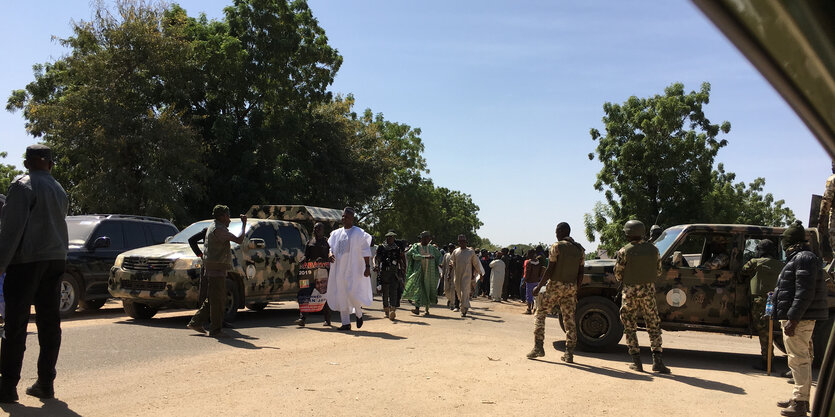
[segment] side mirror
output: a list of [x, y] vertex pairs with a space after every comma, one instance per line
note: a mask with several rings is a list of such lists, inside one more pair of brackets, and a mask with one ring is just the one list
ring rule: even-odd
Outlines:
[[173, 237], [174, 236], [169, 236], [165, 238], [164, 243], [169, 243], [170, 241]]
[[249, 239], [248, 249], [262, 249], [266, 247], [265, 242], [263, 239], [259, 238], [253, 238]]
[[94, 250], [100, 248], [108, 248], [111, 246], [111, 242], [110, 238], [106, 236], [102, 236], [95, 239], [93, 243], [92, 248]]

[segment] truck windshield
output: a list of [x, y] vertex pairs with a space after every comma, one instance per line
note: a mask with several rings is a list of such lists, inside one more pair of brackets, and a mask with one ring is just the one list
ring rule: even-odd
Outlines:
[[[212, 224], [213, 220], [206, 220], [204, 221], [196, 222], [186, 228], [173, 237], [168, 243], [188, 243], [189, 238], [203, 229], [208, 227]], [[240, 219], [233, 219], [230, 223], [228, 230], [233, 234], [237, 236], [240, 232], [241, 228], [241, 223]], [[249, 229], [249, 223], [246, 228]]]
[[682, 229], [676, 228], [671, 228], [666, 230], [656, 239], [654, 243], [659, 251], [660, 256], [664, 256], [665, 251], [669, 248], [681, 233]]

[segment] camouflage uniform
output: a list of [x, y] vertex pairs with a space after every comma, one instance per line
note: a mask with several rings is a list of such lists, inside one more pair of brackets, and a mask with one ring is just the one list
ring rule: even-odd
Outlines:
[[[624, 330], [630, 355], [638, 355], [640, 351], [636, 334], [639, 316], [643, 316], [646, 327], [650, 337], [652, 351], [660, 353], [662, 349], [662, 343], [660, 321], [655, 298], [656, 291], [653, 281], [659, 277], [661, 273], [660, 259], [657, 249], [650, 243], [641, 240], [626, 245], [617, 252], [614, 274], [617, 280], [623, 282], [622, 297], [622, 305], [620, 311], [621, 320], [624, 326]], [[638, 248], [648, 247], [644, 245], [652, 246], [656, 260], [654, 262], [656, 266], [652, 272], [648, 267], [649, 274], [633, 279], [628, 269], [630, 265], [626, 262], [631, 256], [632, 252]]]
[[656, 291], [653, 283], [648, 284], [630, 285], [624, 285], [623, 290], [622, 305], [620, 311], [620, 317], [624, 327], [624, 332], [626, 336], [629, 353], [631, 355], [639, 354], [640, 350], [636, 333], [639, 316], [643, 316], [646, 327], [650, 337], [652, 351], [657, 352], [662, 352], [662, 342], [660, 322], [655, 296]]
[[536, 312], [534, 333], [535, 345], [534, 349], [527, 357], [532, 358], [544, 355], [543, 345], [545, 330], [545, 319], [548, 313], [553, 310], [555, 306], [559, 307], [566, 335], [566, 348], [563, 360], [567, 362], [573, 362], [573, 352], [577, 343], [577, 334], [575, 316], [577, 297], [577, 274], [584, 264], [584, 249], [570, 237], [567, 237], [551, 246], [549, 257], [550, 270], [546, 270], [547, 276], [547, 286], [544, 292], [539, 294], [539, 304]]
[[575, 316], [577, 293], [577, 287], [575, 283], [551, 282], [547, 286], [536, 312], [534, 334], [536, 342], [543, 343], [545, 334], [545, 320], [547, 315], [555, 306], [559, 306], [561, 317], [565, 328], [566, 338], [566, 351], [573, 352], [577, 342], [577, 337]]

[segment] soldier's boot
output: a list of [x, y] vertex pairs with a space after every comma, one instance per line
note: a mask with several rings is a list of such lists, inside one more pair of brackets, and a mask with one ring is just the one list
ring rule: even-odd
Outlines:
[[653, 352], [652, 357], [653, 355], [653, 362], [652, 371], [664, 374], [668, 374], [672, 371], [663, 364], [661, 352]]
[[574, 363], [573, 358], [573, 352], [571, 351], [566, 351], [561, 358], [562, 361], [568, 363]]
[[633, 363], [629, 365], [629, 368], [634, 371], [643, 372], [643, 370], [641, 358], [639, 353], [636, 353], [631, 355]]
[[544, 341], [539, 340], [535, 340], [535, 345], [532, 351], [527, 354], [527, 358], [532, 359], [536, 358], [537, 357], [544, 357], [545, 355], [544, 346]]
[[793, 417], [806, 417], [809, 410], [809, 401], [794, 401], [790, 406], [780, 412], [782, 416]]

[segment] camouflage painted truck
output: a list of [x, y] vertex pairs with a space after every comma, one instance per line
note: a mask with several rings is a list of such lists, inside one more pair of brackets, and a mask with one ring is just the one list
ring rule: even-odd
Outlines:
[[[341, 210], [297, 205], [255, 205], [249, 209], [244, 242], [240, 245], [232, 243], [233, 268], [227, 275], [227, 299], [226, 320], [233, 319], [238, 309], [245, 307], [255, 311], [263, 310], [270, 301], [296, 300], [299, 290], [299, 267], [304, 255], [304, 250], [315, 222], [324, 222], [327, 231], [337, 227], [341, 221]], [[190, 225], [165, 243], [125, 252], [118, 256], [110, 272], [107, 288], [112, 296], [122, 301], [126, 314], [136, 319], [149, 319], [163, 308], [197, 308], [202, 262], [191, 250], [187, 239], [210, 225], [213, 220], [203, 220]], [[233, 219], [228, 229], [237, 235], [241, 229], [240, 219]]]
[[[749, 282], [738, 273], [743, 265], [754, 256], [757, 243], [762, 239], [773, 240], [779, 247], [784, 228], [741, 225], [691, 224], [671, 227], [665, 230], [655, 242], [662, 259], [662, 274], [655, 283], [657, 304], [663, 330], [692, 330], [740, 335], [754, 335], [751, 325]], [[578, 291], [578, 303], [576, 313], [578, 342], [583, 349], [592, 351], [605, 350], [618, 344], [623, 334], [623, 326], [619, 318], [620, 299], [619, 284], [614, 276], [614, 259], [586, 261], [584, 278]], [[827, 281], [830, 320], [817, 322], [813, 338], [816, 354], [823, 352], [835, 317], [835, 283]], [[716, 270], [706, 270], [698, 267], [722, 250], [730, 256], [729, 265]], [[816, 229], [807, 229], [807, 236], [814, 252], [821, 253]], [[774, 337], [780, 348], [782, 340], [778, 326]], [[785, 261], [785, 253], [780, 250], [780, 256]]]

